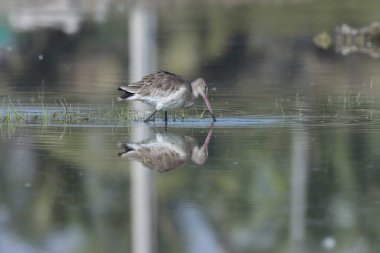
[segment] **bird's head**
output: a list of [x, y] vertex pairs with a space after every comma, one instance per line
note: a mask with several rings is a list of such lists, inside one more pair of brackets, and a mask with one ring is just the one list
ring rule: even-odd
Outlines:
[[206, 96], [207, 96], [208, 88], [204, 79], [203, 78], [199, 78], [195, 80], [194, 80], [191, 84], [193, 94], [196, 99], [200, 94], [203, 98]]
[[214, 121], [216, 121], [211, 105], [209, 101], [207, 93], [208, 93], [208, 88], [204, 79], [202, 78], [198, 78], [191, 83], [192, 92], [195, 98], [197, 98], [200, 94], [204, 100], [207, 107], [212, 116]]

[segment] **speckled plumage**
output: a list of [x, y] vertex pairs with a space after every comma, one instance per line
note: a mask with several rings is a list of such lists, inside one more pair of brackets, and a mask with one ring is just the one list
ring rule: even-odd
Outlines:
[[153, 106], [158, 110], [166, 110], [175, 109], [183, 107], [186, 108], [194, 105], [195, 97], [192, 95], [190, 82], [174, 74], [164, 71], [158, 71], [158, 72], [150, 74], [144, 77], [139, 81], [119, 88], [134, 95], [129, 96], [119, 97], [119, 100], [137, 100], [145, 102]]
[[167, 111], [169, 110], [181, 108], [187, 108], [193, 106], [196, 98], [202, 96], [212, 116], [214, 123], [216, 120], [207, 96], [207, 92], [208, 88], [205, 82], [201, 77], [191, 83], [181, 77], [169, 72], [163, 71], [159, 71], [143, 77], [140, 81], [124, 86], [122, 86], [118, 89], [126, 93], [118, 98], [119, 101], [127, 100], [130, 101], [142, 101], [154, 107], [156, 109], [143, 121], [148, 122], [155, 113], [162, 110], [165, 111], [165, 122], [167, 122]]

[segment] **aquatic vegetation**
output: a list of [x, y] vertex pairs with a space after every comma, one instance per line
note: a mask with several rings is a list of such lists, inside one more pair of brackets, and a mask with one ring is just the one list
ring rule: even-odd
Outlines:
[[283, 117], [296, 117], [300, 118], [308, 116], [317, 117], [331, 117], [336, 118], [343, 117], [352, 119], [356, 118], [369, 119], [375, 119], [377, 115], [380, 115], [380, 104], [373, 91], [372, 79], [368, 89], [356, 90], [346, 90], [328, 94], [326, 94], [324, 98], [321, 96], [315, 97], [303, 95], [297, 92], [293, 97], [287, 98], [276, 97], [274, 103], [274, 109], [273, 111], [275, 115], [280, 115]]
[[[43, 96], [38, 96], [39, 103], [34, 100], [31, 105], [26, 102], [24, 106], [18, 101], [16, 106], [14, 100], [11, 97], [3, 98], [0, 107], [0, 125], [13, 126], [29, 124], [52, 125], [81, 124], [125, 124], [129, 121], [133, 121], [142, 120], [144, 115], [130, 109], [128, 105], [116, 103], [113, 99], [109, 105], [99, 105], [101, 104], [82, 106], [84, 105], [74, 105], [70, 103], [63, 97], [56, 97], [54, 100], [50, 99], [48, 103], [47, 98]], [[168, 115], [168, 119], [175, 121], [179, 119], [183, 120], [186, 118], [203, 118], [206, 109], [204, 109], [200, 115], [195, 107], [188, 110], [180, 110], [170, 111]]]
[[[92, 115], [92, 111], [88, 109], [82, 109], [79, 107], [75, 108], [64, 99], [62, 98], [57, 98], [54, 104], [49, 104], [45, 102], [44, 98], [40, 95], [40, 102], [37, 104], [33, 103], [31, 106], [27, 104], [23, 106], [19, 102], [17, 107], [9, 96], [8, 99], [3, 98], [0, 108], [0, 113], [1, 117], [0, 124], [3, 125], [37, 124], [45, 125], [54, 124], [59, 124], [80, 123], [88, 121], [92, 118], [95, 119]], [[116, 115], [110, 114], [114, 117]]]

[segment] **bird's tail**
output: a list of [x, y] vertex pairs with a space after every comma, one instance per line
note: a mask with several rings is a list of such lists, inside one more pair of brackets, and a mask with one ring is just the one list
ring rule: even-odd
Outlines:
[[123, 143], [119, 143], [118, 146], [125, 149], [123, 152], [119, 152], [118, 155], [120, 157], [125, 157], [127, 156], [129, 152], [134, 150], [134, 148], [132, 148], [129, 144]]
[[126, 93], [124, 94], [123, 95], [118, 97], [117, 99], [118, 101], [122, 101], [134, 95], [134, 93], [129, 91], [124, 87], [119, 87], [118, 90], [123, 91]]

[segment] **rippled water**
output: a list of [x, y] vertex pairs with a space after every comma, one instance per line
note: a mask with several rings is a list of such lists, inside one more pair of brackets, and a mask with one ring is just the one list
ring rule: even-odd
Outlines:
[[[200, 99], [195, 109], [170, 113], [167, 128], [158, 113], [155, 121], [148, 124], [134, 118], [128, 105], [116, 103], [117, 87], [130, 82], [132, 73], [128, 45], [131, 40], [130, 23], [136, 6], [131, 2], [95, 1], [96, 8], [84, 4], [50, 5], [38, 0], [35, 7], [0, 3], [0, 59], [0, 93], [1, 97], [0, 150], [0, 252], [136, 252], [197, 252], [377, 252], [380, 226], [377, 222], [380, 205], [380, 176], [379, 79], [376, 34], [369, 43], [343, 50], [336, 42], [335, 28], [345, 23], [359, 29], [377, 21], [380, 4], [375, 1], [363, 3], [359, 1], [261, 1], [193, 3], [185, 1], [174, 4], [163, 1], [155, 7], [156, 28], [156, 58], [157, 68], [177, 73], [189, 79], [201, 76], [208, 82], [210, 99], [217, 118], [214, 124]], [[327, 49], [318, 48], [314, 37], [322, 32], [328, 33], [333, 41]], [[29, 17], [30, 22], [23, 25], [22, 17]]]

